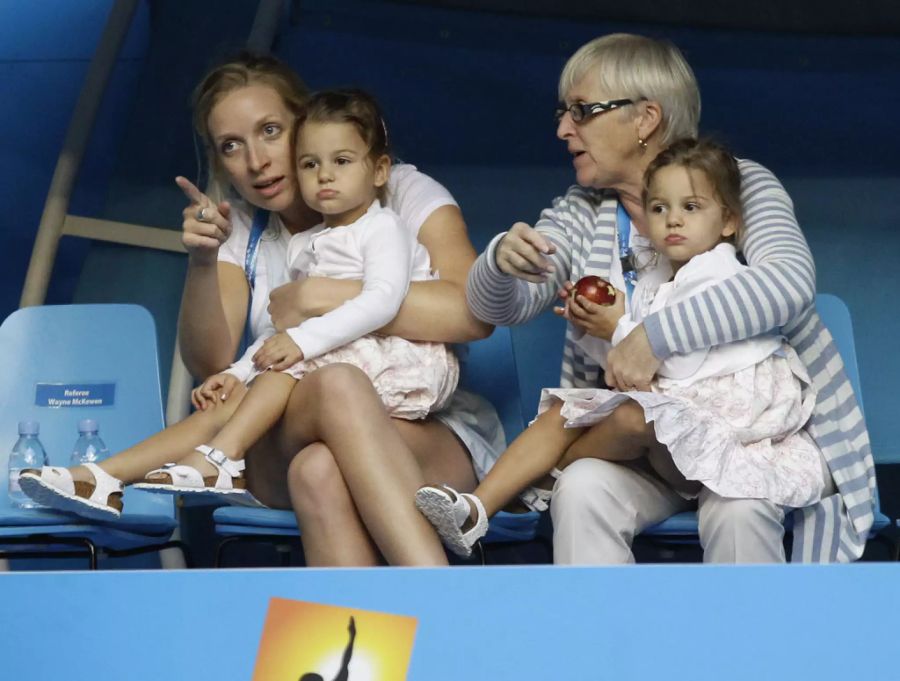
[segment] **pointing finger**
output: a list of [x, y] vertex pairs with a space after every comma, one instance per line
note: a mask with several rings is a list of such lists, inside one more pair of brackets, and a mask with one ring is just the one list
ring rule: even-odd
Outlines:
[[202, 192], [189, 180], [182, 176], [177, 176], [175, 179], [176, 184], [190, 201], [201, 206], [206, 206], [211, 203], [208, 197]]

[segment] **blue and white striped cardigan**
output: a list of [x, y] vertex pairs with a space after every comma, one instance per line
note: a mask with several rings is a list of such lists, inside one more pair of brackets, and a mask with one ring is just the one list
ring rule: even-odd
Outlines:
[[[861, 557], [873, 518], [875, 487], [874, 468], [866, 425], [833, 340], [815, 310], [815, 268], [809, 248], [796, 220], [791, 199], [773, 173], [755, 162], [740, 160], [745, 224], [741, 247], [750, 268], [674, 307], [653, 314], [643, 322], [654, 352], [660, 358], [749, 337], [780, 328], [808, 368], [818, 393], [816, 408], [806, 429], [824, 453], [838, 492], [813, 506], [794, 511], [793, 561], [850, 561]], [[496, 266], [494, 252], [502, 234], [494, 238], [469, 274], [467, 295], [470, 308], [481, 320], [501, 326], [525, 323], [554, 304], [562, 283], [591, 273], [608, 279], [614, 250], [618, 200], [614, 192], [573, 186], [542, 213], [535, 227], [556, 245], [554, 279], [537, 285], [503, 274]], [[570, 325], [566, 335], [561, 374], [561, 387], [596, 387], [602, 380], [601, 368], [578, 348]]]

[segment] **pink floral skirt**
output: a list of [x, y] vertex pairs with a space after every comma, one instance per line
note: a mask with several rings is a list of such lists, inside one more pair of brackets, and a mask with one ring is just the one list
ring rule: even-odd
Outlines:
[[598, 423], [626, 400], [632, 400], [643, 406], [646, 422], [653, 422], [657, 440], [667, 447], [674, 463], [687, 480], [697, 481], [721, 496], [729, 498], [759, 498], [790, 507], [805, 507], [820, 500], [826, 485], [820, 451], [803, 429], [815, 405], [815, 394], [804, 365], [791, 347], [785, 346], [785, 356], [773, 355], [761, 363], [725, 376], [703, 379], [687, 386], [662, 378], [655, 381], [652, 392], [620, 392], [601, 389], [544, 389], [538, 412], [543, 412], [557, 400], [563, 401], [561, 413], [568, 427], [587, 427]]
[[410, 420], [422, 419], [445, 406], [451, 399], [459, 378], [459, 366], [457, 358], [444, 343], [412, 342], [398, 337], [369, 334], [313, 359], [300, 361], [283, 372], [299, 379], [321, 367], [338, 363], [350, 364], [359, 368], [367, 374], [385, 406], [390, 416]]

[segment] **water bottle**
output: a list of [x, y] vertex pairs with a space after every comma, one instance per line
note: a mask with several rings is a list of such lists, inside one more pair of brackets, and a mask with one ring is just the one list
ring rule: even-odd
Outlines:
[[21, 421], [18, 425], [19, 437], [10, 454], [8, 464], [9, 469], [8, 484], [8, 492], [11, 504], [23, 508], [32, 508], [40, 506], [21, 491], [19, 483], [19, 474], [22, 469], [39, 469], [44, 466], [48, 465], [47, 455], [39, 439], [39, 423], [35, 421]]
[[109, 452], [103, 441], [98, 434], [98, 423], [93, 419], [84, 419], [79, 421], [78, 426], [79, 436], [75, 443], [71, 456], [70, 465], [75, 466], [91, 463], [96, 464], [109, 457]]

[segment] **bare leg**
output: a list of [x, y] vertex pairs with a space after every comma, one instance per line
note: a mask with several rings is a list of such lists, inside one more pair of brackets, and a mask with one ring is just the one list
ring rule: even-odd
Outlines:
[[323, 443], [313, 443], [302, 450], [291, 463], [288, 470], [288, 489], [301, 532], [306, 564], [312, 567], [340, 566], [349, 567], [375, 566], [382, 562], [382, 558], [354, 504], [353, 499], [330, 450]]
[[[195, 412], [182, 421], [169, 427], [133, 446], [120, 452], [99, 464], [104, 471], [128, 484], [142, 479], [147, 472], [161, 466], [166, 463], [179, 461], [196, 447], [211, 438], [228, 420], [241, 402], [247, 389], [238, 385], [226, 402], [218, 402], [205, 410]], [[85, 467], [79, 466], [71, 469], [74, 480], [93, 482], [93, 476]]]
[[563, 469], [576, 460], [583, 458], [593, 458], [617, 462], [631, 461], [646, 456], [650, 465], [659, 476], [677, 490], [692, 494], [699, 492], [700, 483], [686, 480], [675, 465], [667, 448], [656, 440], [655, 430], [652, 423], [646, 423], [642, 406], [629, 400], [616, 408], [611, 415], [586, 431], [566, 452], [560, 461], [558, 467]]
[[[278, 372], [265, 372], [257, 377], [246, 392], [238, 408], [234, 409], [228, 419], [198, 444], [206, 444], [221, 451], [229, 458], [235, 460], [243, 459], [247, 450], [268, 432], [281, 416], [293, 388], [297, 381], [289, 375]], [[202, 476], [215, 475], [217, 470], [203, 455], [192, 447], [181, 458], [176, 459], [177, 463], [195, 468]]]
[[[383, 560], [361, 517], [334, 457], [325, 445], [317, 443], [304, 448], [290, 463], [288, 480], [291, 502], [302, 530], [305, 557], [309, 566], [371, 566], [381, 564]], [[477, 483], [468, 452], [446, 426], [437, 420], [411, 421], [395, 419], [394, 423], [415, 458], [424, 478], [445, 481], [460, 490], [471, 490]]]
[[[446, 564], [446, 557], [436, 534], [414, 506], [414, 493], [424, 482], [421, 470], [414, 456], [385, 410], [369, 379], [361, 370], [346, 364], [337, 364], [324, 367], [308, 375], [295, 386], [278, 430], [280, 456], [270, 465], [261, 461], [267, 456], [254, 447], [248, 453], [250, 490], [262, 501], [284, 494], [285, 476], [276, 477], [299, 450], [314, 442], [322, 442], [331, 453], [358, 514], [368, 532], [388, 562], [397, 565], [423, 565]], [[303, 543], [315, 540], [308, 531]]]
[[607, 417], [583, 432], [582, 436], [569, 447], [559, 462], [558, 468], [563, 469], [574, 461], [581, 458], [594, 458], [617, 462], [633, 460], [646, 455], [651, 446], [656, 445], [655, 432], [652, 425], [645, 422], [642, 407], [635, 402], [629, 401], [620, 405]]
[[488, 516], [492, 516], [501, 509], [528, 485], [548, 474], [559, 461], [561, 457], [583, 432], [580, 428], [564, 429], [565, 420], [560, 414], [562, 403], [557, 402], [542, 414], [513, 442], [478, 486], [474, 493], [483, 503]]
[[269, 371], [259, 375], [252, 384], [240, 406], [218, 433], [210, 440], [209, 445], [222, 451], [231, 459], [242, 459], [247, 450], [261, 438], [281, 418], [297, 380], [287, 374]]

